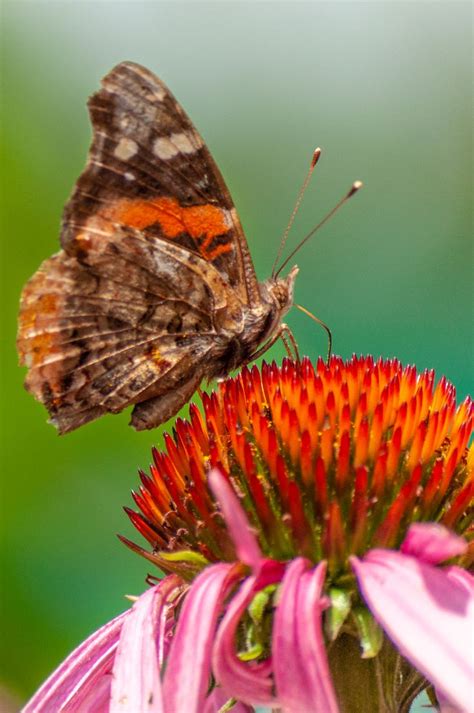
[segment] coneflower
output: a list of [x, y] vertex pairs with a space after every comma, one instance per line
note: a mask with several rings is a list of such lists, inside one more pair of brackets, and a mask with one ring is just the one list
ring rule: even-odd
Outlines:
[[346, 362], [333, 357], [329, 364], [291, 361], [243, 370], [238, 377], [224, 381], [214, 393], [203, 395], [204, 415], [192, 404], [189, 421], [177, 420], [173, 437], [165, 436], [166, 452], [154, 451], [150, 475], [141, 473], [141, 487], [133, 496], [139, 511], [127, 509], [130, 519], [151, 546], [146, 549], [121, 538], [166, 574], [161, 580], [149, 576], [150, 587], [128, 610], [91, 636], [68, 657], [28, 703], [23, 711], [199, 713], [252, 711], [257, 705], [294, 713], [407, 711], [417, 694], [427, 688], [447, 710], [474, 711], [473, 684], [474, 581], [467, 569], [472, 559], [467, 542], [472, 524], [474, 449], [467, 450], [473, 422], [472, 402], [468, 399], [456, 408], [454, 387], [443, 377], [436, 385], [433, 372], [402, 366], [398, 361], [354, 357]]

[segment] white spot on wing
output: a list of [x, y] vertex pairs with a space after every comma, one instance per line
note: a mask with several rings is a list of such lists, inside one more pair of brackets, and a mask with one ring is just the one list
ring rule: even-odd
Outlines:
[[172, 143], [168, 137], [161, 137], [156, 139], [153, 145], [153, 151], [155, 155], [159, 158], [163, 160], [167, 160], [172, 158], [179, 153], [179, 149]]
[[202, 145], [202, 141], [196, 133], [192, 132], [179, 132], [173, 133], [167, 137], [160, 137], [154, 141], [153, 151], [156, 156], [163, 160], [168, 160], [174, 157], [180, 153], [185, 154], [191, 154], [196, 152]]
[[126, 172], [125, 171], [124, 176], [127, 181], [131, 181], [135, 180], [135, 174], [134, 174], [131, 172]]
[[173, 133], [170, 137], [170, 139], [174, 145], [178, 148], [179, 151], [185, 154], [194, 153], [196, 149], [191, 140], [195, 136], [184, 133]]
[[203, 189], [208, 188], [209, 184], [209, 180], [207, 174], [205, 174], [203, 178], [196, 182], [195, 186], [199, 189]]
[[138, 146], [134, 140], [124, 137], [122, 137], [119, 142], [115, 148], [114, 153], [115, 157], [121, 160], [126, 161], [136, 154], [138, 150]]
[[159, 102], [163, 101], [166, 95], [166, 92], [164, 88], [158, 85], [155, 85], [155, 87], [152, 92], [147, 93], [146, 96], [147, 100], [152, 101], [150, 102], [159, 101]]

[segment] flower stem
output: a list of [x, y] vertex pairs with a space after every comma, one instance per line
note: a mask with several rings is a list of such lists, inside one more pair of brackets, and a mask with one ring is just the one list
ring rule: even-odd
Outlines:
[[408, 713], [415, 698], [428, 685], [425, 680], [396, 650], [385, 637], [380, 651], [376, 657], [362, 659], [360, 645], [356, 637], [347, 633], [342, 633], [328, 649], [329, 661], [341, 713], [404, 713]]

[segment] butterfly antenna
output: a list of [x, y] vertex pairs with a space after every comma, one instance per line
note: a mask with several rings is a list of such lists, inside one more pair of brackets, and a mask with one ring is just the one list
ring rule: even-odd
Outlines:
[[362, 181], [357, 180], [352, 185], [350, 189], [346, 194], [323, 219], [308, 233], [292, 251], [280, 266], [274, 274], [272, 274], [273, 278], [277, 278], [281, 271], [288, 263], [291, 259], [312, 236], [345, 204], [363, 185]]
[[279, 249], [272, 268], [272, 278], [275, 277], [275, 273], [277, 265], [280, 259], [288, 237], [289, 233], [294, 221], [315, 168], [321, 154], [321, 148], [318, 147], [314, 150], [309, 170], [302, 185], [298, 194], [296, 202], [287, 226], [281, 239]]
[[320, 319], [313, 314], [308, 310], [302, 306], [298, 304], [294, 303], [294, 306], [318, 324], [323, 327], [327, 334], [328, 341], [328, 345], [327, 362], [329, 362], [332, 352], [332, 333], [329, 327]]

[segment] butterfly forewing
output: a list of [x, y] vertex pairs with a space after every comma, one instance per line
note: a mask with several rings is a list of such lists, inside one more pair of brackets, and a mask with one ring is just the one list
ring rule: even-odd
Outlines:
[[181, 107], [163, 83], [152, 73], [136, 64], [126, 62], [117, 66], [103, 80], [101, 90], [91, 97], [89, 105], [94, 134], [88, 163], [65, 210], [61, 241], [65, 250], [87, 263], [85, 245], [89, 229], [101, 230], [105, 239], [116, 234], [118, 226], [140, 230], [147, 237], [168, 241], [194, 252], [213, 264], [244, 302], [256, 291], [256, 280], [242, 229], [231, 198], [218, 169], [202, 139]]

